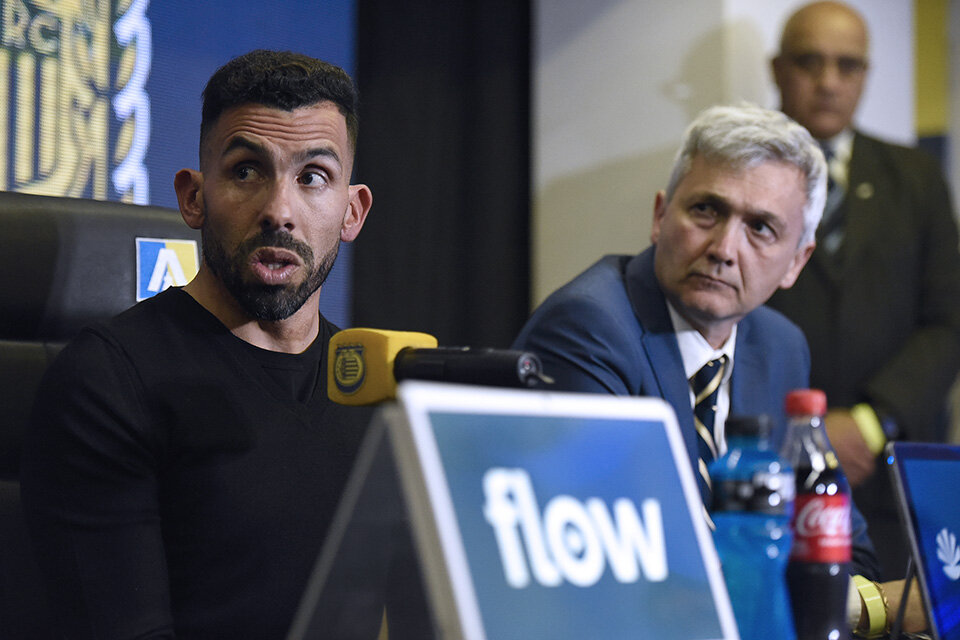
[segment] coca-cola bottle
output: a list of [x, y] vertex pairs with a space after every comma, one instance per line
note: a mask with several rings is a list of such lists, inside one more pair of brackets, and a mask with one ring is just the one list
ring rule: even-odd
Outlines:
[[794, 540], [786, 573], [794, 619], [797, 640], [841, 640], [849, 637], [846, 610], [851, 555], [850, 488], [825, 432], [826, 395], [821, 390], [801, 389], [787, 394], [786, 405], [789, 427], [780, 453], [795, 471], [796, 485], [793, 523]]

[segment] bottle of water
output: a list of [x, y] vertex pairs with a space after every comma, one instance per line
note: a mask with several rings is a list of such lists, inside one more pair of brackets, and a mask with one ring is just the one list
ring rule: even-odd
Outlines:
[[767, 415], [755, 416], [730, 416], [725, 425], [728, 451], [709, 466], [713, 490], [712, 519], [715, 524], [714, 539], [742, 640], [794, 640], [796, 636], [785, 575], [792, 539], [790, 527], [795, 487], [793, 471], [770, 445], [771, 419]]

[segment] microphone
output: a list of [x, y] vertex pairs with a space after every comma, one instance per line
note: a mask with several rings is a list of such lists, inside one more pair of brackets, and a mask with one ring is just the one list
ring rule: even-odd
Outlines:
[[426, 333], [354, 328], [338, 332], [330, 339], [328, 355], [328, 397], [335, 402], [346, 405], [367, 405], [394, 398], [398, 380], [413, 379], [508, 387], [530, 387], [540, 382], [552, 383], [551, 379], [544, 375], [539, 358], [531, 352], [487, 348], [453, 347], [438, 348], [436, 338]]

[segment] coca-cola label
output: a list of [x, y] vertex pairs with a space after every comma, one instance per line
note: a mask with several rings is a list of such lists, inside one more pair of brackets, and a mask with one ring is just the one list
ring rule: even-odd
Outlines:
[[842, 563], [851, 561], [851, 544], [850, 499], [845, 493], [830, 495], [804, 494], [796, 495], [794, 517], [794, 541], [791, 552], [791, 560], [815, 563]]

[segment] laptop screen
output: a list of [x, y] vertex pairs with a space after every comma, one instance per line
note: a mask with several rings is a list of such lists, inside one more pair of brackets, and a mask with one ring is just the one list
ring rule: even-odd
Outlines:
[[935, 636], [941, 640], [960, 640], [960, 498], [957, 493], [960, 486], [960, 446], [952, 445], [909, 443], [894, 443], [888, 446], [888, 462], [896, 489], [901, 516], [909, 540], [927, 610]]

